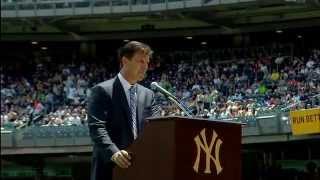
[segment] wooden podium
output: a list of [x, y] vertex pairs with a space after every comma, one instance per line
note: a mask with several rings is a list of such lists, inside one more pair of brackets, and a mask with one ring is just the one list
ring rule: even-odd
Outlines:
[[192, 119], [184, 117], [163, 117], [161, 118], [150, 118], [145, 126], [144, 131], [140, 136], [127, 150], [132, 153], [132, 166], [127, 169], [122, 169], [118, 167], [114, 168], [113, 177], [114, 180], [241, 180], [241, 163], [240, 159], [241, 151], [241, 124], [222, 121], [211, 121], [203, 119]]

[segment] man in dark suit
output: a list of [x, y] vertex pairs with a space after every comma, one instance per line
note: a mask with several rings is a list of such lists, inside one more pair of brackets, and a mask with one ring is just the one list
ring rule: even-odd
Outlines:
[[150, 116], [159, 115], [154, 100], [154, 93], [150, 90], [137, 83], [143, 79], [148, 68], [149, 58], [151, 55], [152, 51], [148, 45], [135, 41], [130, 41], [121, 48], [118, 53], [121, 69], [117, 76], [112, 79], [102, 82], [92, 88], [91, 95], [88, 100], [88, 124], [91, 137], [94, 143], [93, 149], [91, 175], [91, 180], [112, 180], [112, 170], [115, 164], [122, 168], [128, 168], [131, 164], [131, 157], [125, 149], [136, 139], [143, 130], [145, 118]]

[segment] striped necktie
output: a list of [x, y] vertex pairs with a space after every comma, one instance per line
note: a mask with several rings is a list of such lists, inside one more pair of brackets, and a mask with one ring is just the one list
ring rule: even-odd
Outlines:
[[137, 119], [136, 113], [137, 101], [136, 88], [137, 90], [136, 86], [131, 86], [129, 90], [130, 94], [130, 105], [131, 117], [132, 123], [131, 121], [132, 130], [134, 137], [135, 140], [137, 137], [137, 122], [136, 117]]

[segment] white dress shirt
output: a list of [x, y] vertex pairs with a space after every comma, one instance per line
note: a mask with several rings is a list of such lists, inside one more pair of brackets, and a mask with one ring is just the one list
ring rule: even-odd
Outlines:
[[124, 78], [120, 72], [118, 73], [118, 77], [124, 89], [126, 96], [129, 107], [130, 107], [130, 93], [129, 89], [134, 85], [132, 85]]

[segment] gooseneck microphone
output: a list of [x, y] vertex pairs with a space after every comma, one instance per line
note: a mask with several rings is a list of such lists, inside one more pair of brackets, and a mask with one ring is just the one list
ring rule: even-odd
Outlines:
[[192, 117], [191, 113], [189, 112], [191, 112], [188, 107], [184, 106], [178, 99], [178, 98], [173, 95], [165, 89], [160, 86], [157, 82], [152, 82], [151, 85], [151, 89], [156, 90], [157, 90], [170, 100], [176, 104], [187, 116]]
[[151, 84], [151, 88], [155, 90], [157, 90], [167, 97], [170, 97], [176, 100], [177, 100], [177, 98], [165, 89], [160, 86], [157, 82], [152, 82]]

